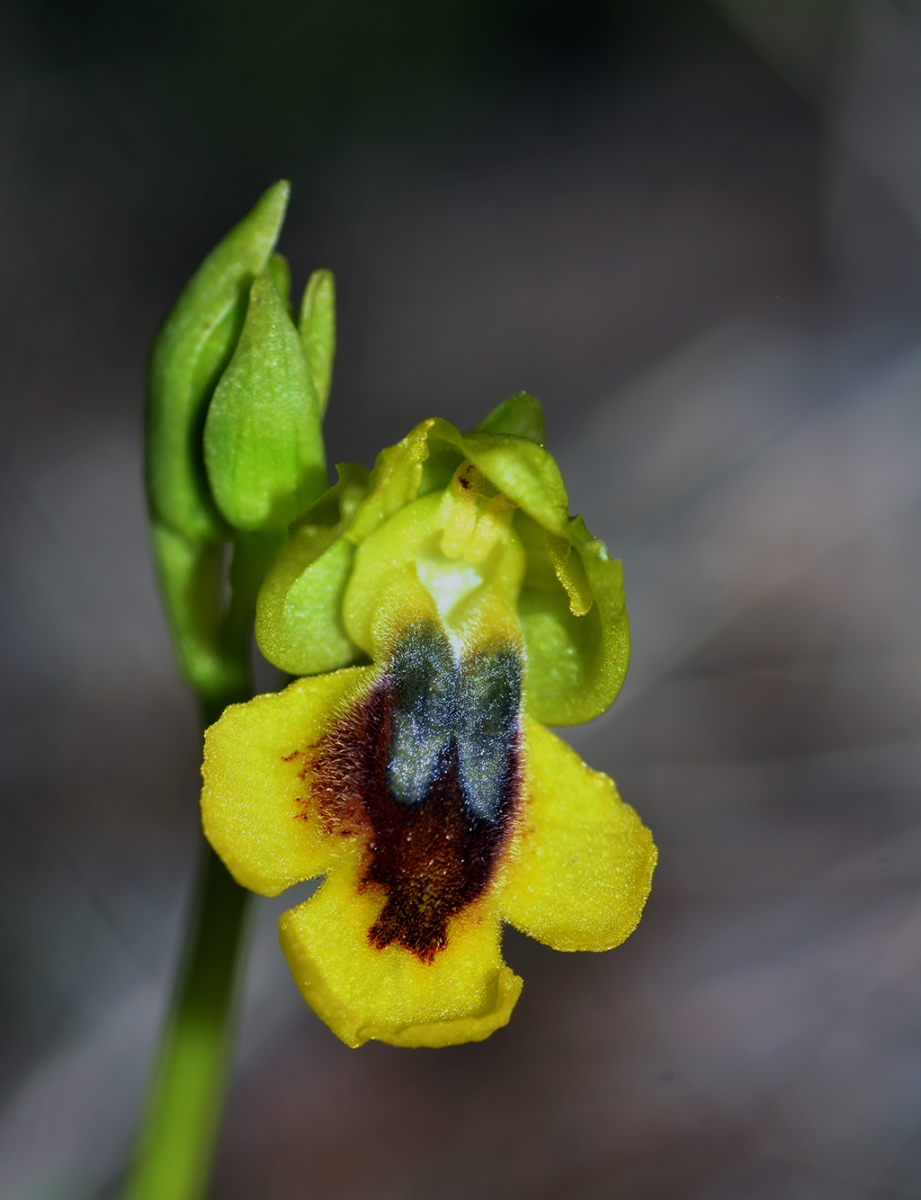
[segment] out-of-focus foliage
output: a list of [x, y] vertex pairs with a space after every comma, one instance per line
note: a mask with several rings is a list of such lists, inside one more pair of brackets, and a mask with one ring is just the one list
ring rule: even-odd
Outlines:
[[648, 40], [685, 36], [689, 6], [672, 1], [651, 6], [632, 0], [472, 0], [348, 0], [305, 3], [300, 0], [210, 0], [122, 5], [112, 0], [85, 0], [77, 5], [55, 0], [32, 5], [20, 0], [0, 14], [0, 31], [61, 69], [104, 72], [108, 64], [131, 59], [150, 86], [150, 95], [168, 116], [170, 136], [190, 148], [207, 133], [210, 159], [227, 154], [226, 167], [268, 159], [292, 139], [329, 150], [340, 147], [343, 135], [367, 140], [399, 130], [401, 138], [437, 125], [460, 96], [476, 90], [544, 92], [579, 87]]

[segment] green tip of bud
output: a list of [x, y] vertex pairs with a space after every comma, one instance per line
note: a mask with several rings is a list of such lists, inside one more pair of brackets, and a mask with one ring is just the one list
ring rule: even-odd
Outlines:
[[331, 385], [336, 343], [335, 282], [331, 271], [322, 269], [313, 272], [306, 287], [302, 302], [299, 323], [299, 332], [307, 361], [317, 394], [320, 416], [325, 413]]
[[277, 291], [284, 305], [290, 308], [290, 296], [292, 279], [290, 266], [287, 259], [281, 254], [276, 252], [272, 254], [267, 264], [267, 270], [270, 274]]
[[205, 463], [212, 492], [222, 515], [235, 529], [247, 531], [282, 530], [325, 490], [327, 484], [324, 453], [316, 394], [301, 343], [268, 268], [256, 276], [251, 289], [245, 322], [233, 356], [216, 389], [208, 411], [204, 436]]

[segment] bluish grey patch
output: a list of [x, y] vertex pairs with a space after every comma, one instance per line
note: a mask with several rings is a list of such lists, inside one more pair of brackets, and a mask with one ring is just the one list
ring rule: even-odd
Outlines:
[[490, 821], [495, 818], [500, 798], [509, 782], [521, 697], [521, 664], [518, 654], [511, 648], [476, 652], [461, 664], [457, 660], [444, 633], [436, 625], [424, 625], [408, 631], [395, 650], [388, 673], [394, 694], [391, 740], [388, 749], [387, 782], [394, 799], [407, 806], [421, 804], [430, 793], [433, 783], [456, 762], [465, 804], [474, 815]]
[[392, 729], [388, 758], [388, 786], [395, 799], [402, 804], [416, 805], [424, 800], [436, 778], [447, 765], [448, 751], [455, 724], [458, 665], [447, 638], [436, 625], [414, 627], [398, 644], [388, 671], [395, 694]]
[[507, 783], [512, 757], [508, 752], [516, 735], [521, 693], [521, 664], [517, 654], [509, 648], [497, 651], [476, 653], [462, 665], [457, 700], [456, 733], [461, 780], [466, 802], [477, 815], [489, 819], [495, 815], [496, 805]]

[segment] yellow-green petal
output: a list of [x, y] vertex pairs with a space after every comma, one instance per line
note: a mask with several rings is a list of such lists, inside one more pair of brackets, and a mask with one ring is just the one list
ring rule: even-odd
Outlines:
[[260, 894], [272, 897], [295, 883], [320, 875], [344, 852], [343, 839], [327, 831], [310, 797], [309, 753], [340, 713], [369, 687], [376, 674], [373, 668], [353, 668], [323, 676], [296, 681], [282, 692], [258, 696], [246, 704], [230, 706], [206, 734], [203, 769], [202, 818], [206, 837], [239, 884]]
[[280, 922], [280, 941], [295, 980], [306, 1001], [339, 1038], [353, 1048], [373, 1039], [399, 1046], [436, 1047], [483, 1039], [508, 1022], [523, 983], [502, 961], [499, 949], [499, 922], [493, 905], [483, 902], [471, 906], [450, 923], [447, 946], [428, 963], [395, 943], [379, 950], [370, 943], [368, 933], [381, 910], [385, 897], [376, 889], [359, 887], [360, 867], [357, 857], [342, 862], [310, 900], [283, 915]]
[[623, 942], [638, 924], [651, 884], [657, 853], [650, 834], [633, 809], [622, 801], [611, 778], [586, 766], [572, 749], [537, 722], [525, 720], [525, 798], [513, 853], [502, 877], [498, 901], [504, 919], [523, 932], [560, 951], [605, 951]]
[[428, 434], [434, 420], [426, 420], [416, 427], [398, 443], [379, 452], [370, 478], [368, 494], [356, 513], [348, 532], [348, 537], [358, 545], [377, 528], [383, 521], [416, 498], [422, 485], [424, 465], [429, 457]]
[[[527, 557], [527, 571], [517, 604], [526, 647], [527, 675], [526, 711], [540, 722], [556, 725], [578, 724], [592, 719], [608, 709], [623, 684], [629, 661], [630, 648], [629, 625], [625, 604], [622, 563], [611, 558], [604, 544], [590, 534], [580, 516], [567, 521], [566, 539], [554, 539], [523, 514], [516, 514], [515, 528], [524, 545]], [[564, 552], [567, 543], [571, 548], [567, 556]]]

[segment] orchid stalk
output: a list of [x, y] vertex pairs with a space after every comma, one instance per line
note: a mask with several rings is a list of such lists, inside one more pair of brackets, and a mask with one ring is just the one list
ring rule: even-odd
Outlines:
[[[621, 566], [569, 510], [565, 486], [548, 450], [541, 405], [524, 392], [504, 401], [469, 433], [432, 417], [379, 455], [373, 470], [345, 462], [328, 488], [321, 424], [329, 394], [335, 346], [335, 288], [329, 271], [312, 274], [296, 319], [289, 305], [290, 271], [274, 250], [289, 191], [277, 183], [205, 261], [168, 316], [151, 356], [147, 478], [154, 552], [180, 670], [200, 701], [205, 733], [202, 817], [207, 846], [179, 984], [166, 1028], [128, 1191], [131, 1200], [192, 1200], [206, 1185], [230, 1054], [236, 980], [250, 893], [273, 896], [306, 879], [323, 877], [315, 894], [280, 918], [281, 947], [307, 1005], [350, 1047], [375, 1039], [401, 1046], [438, 1046], [486, 1038], [509, 1021], [523, 983], [501, 959], [501, 933], [507, 923], [560, 950], [607, 950], [623, 941], [639, 922], [657, 856], [650, 834], [607, 776], [591, 769], [546, 726], [590, 721], [612, 704], [628, 668], [629, 636]], [[294, 679], [283, 691], [251, 698], [249, 651], [253, 628], [262, 655]]]

